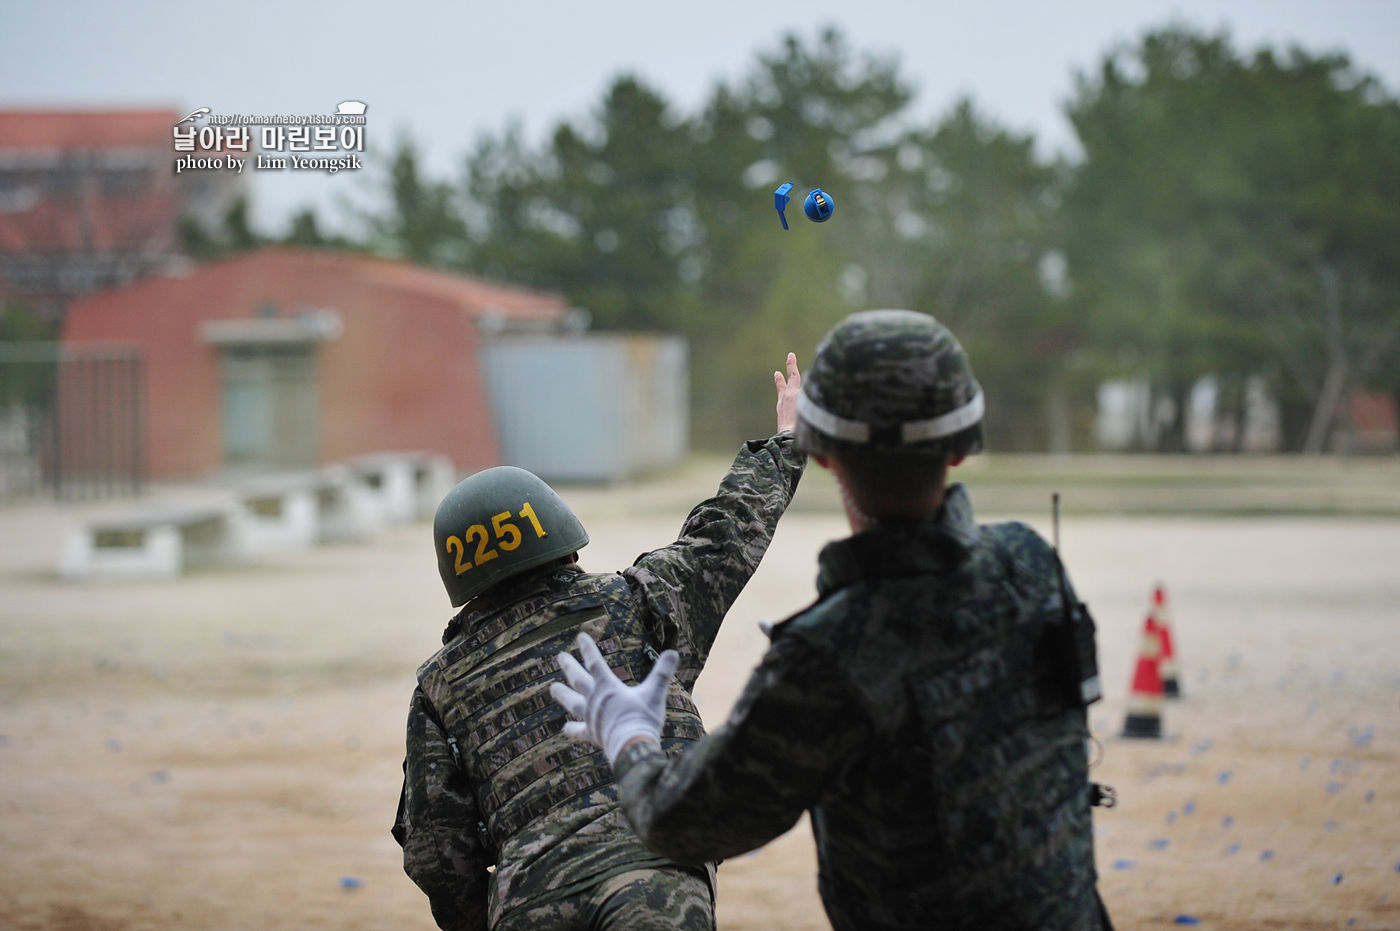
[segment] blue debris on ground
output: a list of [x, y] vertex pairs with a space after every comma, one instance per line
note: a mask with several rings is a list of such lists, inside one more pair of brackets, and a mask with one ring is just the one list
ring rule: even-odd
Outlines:
[[1169, 843], [1168, 839], [1162, 838], [1149, 840], [1147, 845], [1149, 849], [1158, 850], [1165, 849]]
[[1221, 825], [1223, 829], [1229, 829], [1233, 824], [1234, 820], [1232, 816], [1227, 815], [1222, 818]]
[[1177, 817], [1176, 811], [1171, 811], [1166, 814], [1165, 819], [1166, 824], [1173, 824]]
[[170, 777], [168, 772], [164, 770], [157, 770], [151, 772], [149, 775], [150, 781], [157, 784], [163, 784], [169, 782]]
[[1228, 848], [1227, 854], [1232, 856], [1239, 852], [1241, 848], [1241, 844], [1237, 841]]
[[1333, 876], [1331, 881], [1333, 885], [1339, 885], [1343, 880], [1343, 874], [1339, 872]]
[[1196, 804], [1193, 800], [1187, 802], [1183, 809], [1183, 814], [1187, 816], [1193, 815], [1196, 809]]
[[1358, 749], [1364, 749], [1370, 746], [1374, 739], [1375, 733], [1374, 725], [1367, 724], [1364, 728], [1358, 729], [1355, 728], [1349, 729], [1349, 735], [1354, 747]]
[[362, 880], [356, 877], [346, 876], [339, 879], [339, 885], [345, 889], [352, 889], [361, 888], [364, 884]]
[[1334, 819], [1329, 818], [1324, 824], [1324, 830], [1328, 832], [1336, 831], [1338, 824]]
[[1341, 791], [1343, 787], [1343, 783], [1335, 780], [1331, 780], [1326, 785], [1326, 791], [1330, 794], [1335, 794]]
[[1196, 925], [1201, 923], [1201, 919], [1197, 917], [1185, 914], [1179, 914], [1173, 919], [1173, 923], [1179, 925]]
[[1217, 781], [1221, 786], [1228, 784], [1228, 783], [1232, 777], [1232, 771], [1224, 770], [1217, 775]]
[[1260, 855], [1260, 861], [1263, 862], [1272, 860], [1276, 853], [1272, 850], [1263, 850]]
[[1135, 861], [1124, 859], [1120, 859], [1113, 862], [1113, 870], [1128, 870], [1133, 869], [1135, 865]]

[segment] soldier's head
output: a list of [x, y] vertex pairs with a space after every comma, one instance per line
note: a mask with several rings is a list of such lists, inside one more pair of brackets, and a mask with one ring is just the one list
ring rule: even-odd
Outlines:
[[929, 513], [941, 504], [947, 467], [981, 450], [984, 399], [966, 355], [950, 331], [929, 315], [902, 310], [874, 310], [851, 314], [824, 337], [804, 378], [798, 401], [797, 445], [835, 473], [853, 523]]
[[439, 571], [454, 608], [501, 582], [538, 566], [570, 557], [589, 542], [588, 535], [569, 507], [543, 480], [523, 469], [506, 466], [480, 471], [457, 485], [441, 502], [434, 517], [433, 533]]

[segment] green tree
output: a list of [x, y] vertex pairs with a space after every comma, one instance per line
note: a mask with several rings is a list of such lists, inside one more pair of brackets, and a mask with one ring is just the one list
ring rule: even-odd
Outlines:
[[1032, 137], [1006, 132], [964, 99], [931, 126], [905, 133], [876, 154], [889, 169], [883, 181], [856, 192], [867, 199], [858, 212], [859, 223], [844, 226], [847, 251], [855, 260], [849, 285], [866, 282], [867, 301], [877, 306], [900, 306], [929, 312], [950, 326], [968, 351], [987, 397], [988, 445], [1005, 450], [1069, 449], [1070, 442], [1065, 361], [1080, 339], [1064, 300], [1062, 282], [1047, 274], [1061, 258], [1056, 250], [1056, 208], [1062, 184], [1061, 171], [1036, 159]]
[[0, 342], [43, 341], [58, 339], [59, 328], [57, 319], [43, 316], [32, 303], [19, 296], [0, 297]]
[[389, 169], [388, 184], [389, 204], [385, 213], [367, 215], [372, 230], [371, 245], [376, 250], [428, 265], [449, 266], [462, 264], [466, 251], [466, 230], [453, 186], [449, 182], [424, 180], [419, 167], [420, 156], [417, 146], [406, 136], [399, 140]]
[[[823, 332], [851, 308], [904, 305], [943, 316], [968, 341], [988, 389], [993, 440], [1002, 448], [1042, 448], [1046, 443], [1046, 384], [1055, 383], [1071, 341], [1064, 308], [1047, 295], [1036, 272], [1050, 242], [1058, 170], [1036, 162], [1030, 139], [1007, 134], [964, 103], [933, 127], [912, 132], [901, 121], [913, 94], [893, 59], [857, 54], [834, 28], [808, 42], [788, 35], [738, 83], [720, 83], [697, 115], [686, 119], [634, 76], [613, 81], [591, 121], [562, 123], [538, 151], [524, 144], [517, 127], [482, 140], [470, 158], [462, 201], [469, 241], [464, 268], [564, 293], [592, 311], [599, 326], [680, 329], [692, 337], [696, 436], [704, 444], [730, 445], [770, 417], [767, 386], [752, 373], [778, 364], [790, 348], [806, 358]], [[772, 190], [787, 179], [797, 183], [799, 196], [818, 185], [834, 194], [837, 221], [816, 227], [802, 216], [800, 200], [790, 205], [793, 229], [784, 233], [773, 211]]]
[[[1150, 33], [1135, 47], [1107, 57], [1095, 77], [1081, 76], [1068, 112], [1086, 154], [1066, 197], [1067, 247], [1079, 305], [1092, 332], [1103, 370], [1143, 370], [1180, 407], [1193, 380], [1208, 373], [1269, 373], [1286, 405], [1289, 442], [1295, 447], [1320, 450], [1352, 386], [1392, 381], [1400, 345], [1400, 302], [1397, 297], [1400, 251], [1400, 110], [1373, 79], [1358, 75], [1343, 56], [1312, 57], [1296, 48], [1283, 57], [1267, 50], [1242, 59], [1224, 36], [1207, 36], [1179, 28]], [[1180, 430], [1168, 436], [1169, 445], [1180, 446]]]
[[542, 152], [527, 152], [514, 128], [500, 140], [484, 138], [468, 161], [468, 192], [475, 227], [470, 266], [486, 273], [561, 291], [591, 310], [599, 326], [674, 327], [683, 319], [685, 285], [695, 280], [694, 254], [705, 238], [697, 219], [689, 167], [691, 141], [684, 122], [676, 118], [661, 95], [634, 77], [623, 76], [611, 84], [594, 119], [587, 124], [561, 123]]
[[[55, 389], [56, 362], [41, 358], [22, 358], [10, 360], [0, 359], [0, 377], [0, 405], [23, 404], [44, 404], [51, 398]], [[0, 297], [0, 344], [11, 343], [52, 342], [59, 338], [58, 318], [44, 316], [32, 303], [18, 296]]]
[[249, 205], [245, 196], [238, 196], [227, 208], [223, 216], [224, 236], [227, 251], [232, 252], [245, 251], [264, 244], [267, 240], [252, 229], [249, 214]]
[[[821, 335], [859, 302], [843, 282], [852, 264], [850, 231], [865, 228], [863, 205], [869, 198], [856, 192], [886, 176], [882, 160], [870, 154], [899, 132], [898, 119], [912, 97], [893, 60], [855, 53], [837, 30], [826, 29], [810, 45], [789, 34], [774, 53], [761, 54], [750, 74], [737, 85], [719, 84], [689, 130], [696, 141], [692, 165], [698, 215], [705, 231], [698, 299], [704, 314], [690, 325], [697, 376], [693, 389], [696, 435], [703, 444], [727, 446], [751, 434], [771, 417], [770, 389], [756, 373], [779, 367], [786, 351], [795, 350], [804, 366]], [[783, 232], [773, 209], [772, 191], [783, 181], [794, 181], [798, 198], [820, 185], [837, 199], [838, 219], [819, 227], [805, 221], [799, 199], [789, 204], [790, 232]]]

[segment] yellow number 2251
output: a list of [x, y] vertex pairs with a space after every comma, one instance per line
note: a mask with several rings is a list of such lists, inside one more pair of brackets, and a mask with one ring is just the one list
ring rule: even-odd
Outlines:
[[[513, 515], [508, 510], [492, 517], [491, 522], [500, 549], [510, 552], [519, 547], [523, 540], [523, 534], [516, 524], [505, 522]], [[496, 558], [500, 554], [494, 549], [486, 548], [489, 539], [486, 527], [481, 524], [474, 524], [468, 528], [465, 535], [468, 542], [475, 540], [478, 544], [475, 553], [475, 566]], [[473, 562], [465, 560], [466, 546], [460, 537], [453, 535], [443, 541], [448, 554], [454, 555], [454, 567], [456, 574], [460, 575], [473, 568]], [[531, 504], [526, 502], [519, 513], [520, 517], [528, 520], [538, 539], [547, 536]]]

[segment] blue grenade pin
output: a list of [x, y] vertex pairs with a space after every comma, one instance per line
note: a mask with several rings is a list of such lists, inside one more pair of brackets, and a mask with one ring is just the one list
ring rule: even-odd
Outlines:
[[834, 203], [829, 195], [820, 188], [816, 188], [807, 195], [803, 205], [804, 211], [811, 221], [821, 223], [829, 219], [834, 211]]
[[775, 207], [780, 217], [784, 230], [788, 230], [789, 226], [785, 214], [785, 208], [790, 199], [789, 194], [793, 187], [793, 183], [789, 182], [781, 185], [775, 192]]

